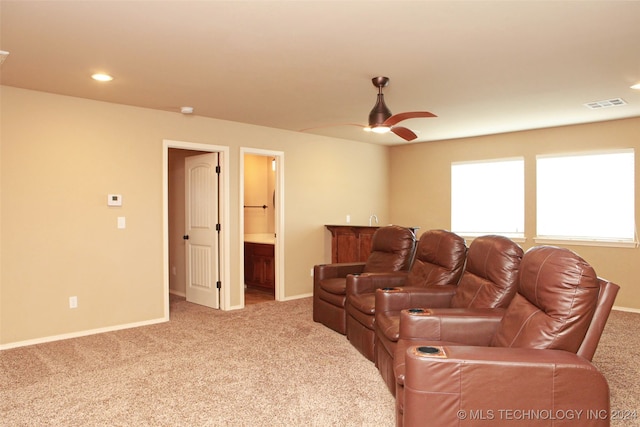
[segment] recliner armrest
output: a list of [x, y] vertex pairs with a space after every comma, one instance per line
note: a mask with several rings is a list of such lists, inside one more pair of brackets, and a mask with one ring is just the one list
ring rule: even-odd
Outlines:
[[361, 274], [364, 270], [365, 264], [364, 262], [357, 263], [346, 263], [324, 264], [314, 265], [314, 281], [318, 281], [335, 278], [346, 278], [350, 274]]
[[405, 283], [408, 273], [406, 272], [391, 272], [387, 273], [364, 273], [347, 277], [346, 287], [346, 291], [348, 295], [367, 293], [376, 291], [376, 289], [380, 288], [400, 286]]
[[400, 312], [399, 338], [407, 340], [427, 340], [456, 342], [462, 345], [483, 346], [488, 346], [504, 315], [506, 309], [488, 308], [427, 308], [425, 309], [407, 309]]
[[556, 350], [438, 345], [435, 341], [431, 347], [443, 352], [430, 354], [417, 346], [410, 346], [406, 351], [406, 368], [403, 406], [401, 411], [405, 427], [425, 425], [426, 420], [431, 425], [457, 425], [463, 420], [472, 425], [474, 420], [493, 426], [506, 426], [527, 425], [535, 420], [561, 420], [562, 426], [609, 426], [609, 389], [606, 379], [590, 362], [572, 353]]
[[457, 287], [456, 285], [443, 285], [428, 288], [420, 287], [396, 287], [389, 289], [382, 289], [376, 292], [376, 312], [384, 313], [387, 312], [398, 312], [403, 309], [415, 307], [443, 308], [449, 307], [452, 299], [455, 294]]

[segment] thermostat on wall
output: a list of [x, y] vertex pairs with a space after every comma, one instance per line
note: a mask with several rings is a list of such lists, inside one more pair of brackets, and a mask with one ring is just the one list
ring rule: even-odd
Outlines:
[[109, 194], [108, 197], [108, 206], [122, 206], [122, 195], [118, 194]]

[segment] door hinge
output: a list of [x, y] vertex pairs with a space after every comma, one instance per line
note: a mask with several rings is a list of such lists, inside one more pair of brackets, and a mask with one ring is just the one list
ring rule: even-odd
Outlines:
[[221, 289], [221, 281], [217, 281], [216, 284], [217, 289]]
[[216, 231], [219, 231], [217, 232], [221, 231], [221, 225], [219, 222], [215, 227]]
[[221, 168], [218, 164], [215, 168], [215, 172], [218, 174], [222, 173], [221, 172]]

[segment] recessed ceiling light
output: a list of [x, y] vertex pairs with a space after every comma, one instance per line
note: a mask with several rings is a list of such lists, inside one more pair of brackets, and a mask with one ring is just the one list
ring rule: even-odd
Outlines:
[[640, 82], [638, 83], [637, 83], [631, 86], [630, 88], [633, 89], [640, 90]]
[[0, 50], [0, 64], [2, 64], [9, 54], [9, 52]]
[[93, 74], [91, 77], [95, 80], [103, 82], [107, 82], [113, 80], [113, 77], [107, 74], [99, 73], [95, 73], [97, 74]]

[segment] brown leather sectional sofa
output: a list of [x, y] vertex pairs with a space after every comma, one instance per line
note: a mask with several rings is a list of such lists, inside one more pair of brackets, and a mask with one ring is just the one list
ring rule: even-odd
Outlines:
[[[524, 425], [609, 426], [609, 390], [605, 377], [590, 363], [620, 287], [597, 276], [592, 267], [576, 253], [564, 248], [545, 246], [532, 247], [525, 253], [511, 240], [498, 236], [484, 236], [474, 239], [468, 249], [455, 234], [442, 230], [424, 232], [417, 245], [415, 259], [408, 273], [372, 273], [346, 277], [345, 304], [346, 334], [352, 344], [375, 363], [396, 399], [396, 418], [398, 426], [520, 426]], [[464, 267], [451, 282], [461, 258]], [[450, 259], [444, 261], [438, 255], [446, 254]]]

